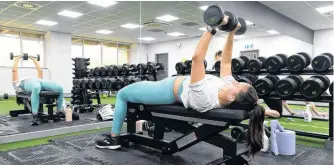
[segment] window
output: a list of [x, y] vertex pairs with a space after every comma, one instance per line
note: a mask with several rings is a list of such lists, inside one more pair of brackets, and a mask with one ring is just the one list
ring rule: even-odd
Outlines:
[[94, 67], [101, 66], [101, 46], [99, 41], [96, 41], [84, 40], [84, 57], [86, 58], [90, 58], [90, 68]]
[[129, 45], [127, 45], [119, 44], [118, 47], [118, 63], [119, 65], [128, 64], [128, 59], [129, 49]]
[[[27, 53], [30, 56], [35, 56], [35, 58], [38, 54], [40, 57], [39, 65], [42, 67], [44, 66], [44, 58], [43, 39], [43, 34], [33, 34], [29, 33], [21, 32], [22, 46], [22, 51], [23, 53]], [[30, 60], [26, 61], [23, 61], [22, 66], [27, 67], [35, 67], [35, 64]]]
[[102, 65], [117, 65], [117, 43], [102, 43], [102, 52], [103, 58], [102, 56], [103, 62], [102, 60]]
[[81, 57], [83, 57], [82, 42], [83, 42], [82, 39], [74, 38], [72, 38], [71, 53], [72, 58]]
[[15, 55], [19, 55], [21, 51], [20, 50], [20, 43], [19, 32], [5, 29], [0, 29], [0, 46], [1, 44], [0, 53], [0, 66], [11, 66], [13, 65], [13, 61], [10, 60], [9, 55], [11, 52]]

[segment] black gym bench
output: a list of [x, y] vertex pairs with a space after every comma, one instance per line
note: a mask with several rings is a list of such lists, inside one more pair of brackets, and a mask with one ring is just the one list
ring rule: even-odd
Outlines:
[[[40, 119], [43, 123], [47, 123], [49, 121], [47, 120], [52, 120], [55, 122], [59, 121], [60, 119], [61, 118], [57, 115], [53, 114], [53, 108], [57, 106], [56, 104], [53, 104], [56, 100], [59, 95], [59, 93], [58, 92], [48, 91], [41, 91], [39, 95], [40, 97], [40, 103], [38, 113], [38, 115]], [[16, 117], [20, 114], [27, 114], [32, 113], [31, 102], [31, 98], [30, 100], [31, 94], [32, 93], [24, 91], [22, 92], [16, 92], [16, 96], [24, 105], [24, 110], [13, 110], [9, 113], [11, 117]], [[46, 114], [44, 114], [43, 104], [45, 104], [48, 109], [48, 113]]]
[[[204, 113], [200, 113], [196, 111], [184, 108], [183, 105], [148, 105], [128, 103], [127, 122], [127, 134], [122, 134], [123, 146], [129, 146], [129, 142], [154, 148], [162, 151], [163, 154], [173, 154], [184, 150], [202, 141], [209, 143], [223, 149], [223, 158], [215, 160], [209, 163], [211, 165], [215, 164], [238, 165], [248, 164], [249, 161], [247, 157], [248, 152], [245, 148], [238, 150], [238, 141], [230, 137], [219, 134], [221, 132], [227, 129], [232, 125], [239, 125], [241, 121], [249, 118], [249, 112], [242, 110], [218, 109], [214, 109]], [[153, 122], [155, 126], [153, 137], [136, 134], [136, 120], [145, 120]], [[173, 130], [185, 134], [180, 137], [171, 141], [164, 140], [164, 132], [166, 127]], [[202, 125], [198, 127], [191, 125], [190, 122], [201, 123]]]

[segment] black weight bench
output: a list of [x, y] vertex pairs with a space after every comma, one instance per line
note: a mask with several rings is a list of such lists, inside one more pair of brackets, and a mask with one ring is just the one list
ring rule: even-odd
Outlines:
[[[40, 95], [40, 103], [38, 111], [38, 115], [40, 119], [43, 123], [47, 123], [49, 121], [47, 120], [52, 120], [55, 122], [59, 121], [60, 119], [61, 118], [57, 115], [53, 114], [53, 108], [57, 106], [57, 105], [53, 103], [55, 102], [59, 95], [59, 93], [58, 92], [48, 91], [41, 91], [39, 97]], [[22, 101], [24, 105], [24, 110], [13, 110], [9, 113], [11, 117], [16, 117], [20, 114], [27, 114], [32, 113], [31, 102], [31, 93], [29, 92], [24, 91], [22, 92], [16, 92], [16, 97]], [[48, 113], [46, 115], [44, 112], [44, 103], [48, 109]]]
[[[127, 122], [127, 133], [122, 135], [123, 143], [127, 147], [131, 141], [132, 143], [151, 147], [162, 151], [163, 154], [173, 154], [186, 149], [202, 141], [209, 143], [223, 149], [224, 157], [211, 162], [208, 164], [220, 164], [224, 163], [227, 165], [241, 165], [248, 164], [249, 161], [247, 157], [248, 152], [245, 147], [239, 150], [238, 145], [239, 141], [230, 137], [219, 134], [221, 132], [229, 128], [230, 125], [239, 125], [241, 121], [249, 118], [249, 112], [242, 110], [214, 109], [204, 113], [200, 113], [190, 109], [186, 109], [181, 105], [148, 105], [128, 103]], [[155, 126], [153, 137], [136, 134], [136, 120], [143, 120], [152, 121]], [[183, 134], [182, 136], [172, 141], [163, 140], [166, 127]], [[190, 122], [201, 123], [202, 125], [198, 127], [191, 125]]]

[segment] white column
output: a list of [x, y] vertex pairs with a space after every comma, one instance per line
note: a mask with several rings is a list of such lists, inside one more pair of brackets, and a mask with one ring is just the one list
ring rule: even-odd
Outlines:
[[72, 76], [73, 78], [72, 70], [71, 47], [71, 34], [58, 32], [49, 32], [44, 35], [45, 52], [45, 59], [46, 67], [49, 68], [49, 80], [59, 84], [64, 87], [64, 93], [70, 93], [72, 86]]

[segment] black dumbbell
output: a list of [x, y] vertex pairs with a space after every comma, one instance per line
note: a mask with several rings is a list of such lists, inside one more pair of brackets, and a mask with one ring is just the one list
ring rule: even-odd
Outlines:
[[293, 73], [300, 73], [305, 68], [310, 65], [311, 61], [311, 59], [310, 55], [304, 52], [299, 52], [299, 53], [289, 56], [287, 60], [286, 65], [289, 71]]
[[72, 119], [75, 120], [79, 120], [80, 118], [77, 112], [73, 112], [72, 115]]
[[125, 87], [129, 85], [130, 83], [130, 79], [125, 77], [123, 81], [123, 87]]
[[267, 59], [265, 62], [265, 67], [268, 72], [273, 73], [278, 73], [282, 70], [281, 69], [286, 67], [287, 55], [283, 54], [277, 54], [274, 56], [272, 56], [268, 58]]
[[124, 87], [124, 79], [122, 78], [117, 78], [115, 84], [115, 90], [117, 91]]
[[81, 82], [81, 88], [85, 89], [86, 88], [87, 88], [88, 79], [87, 78], [83, 78]]
[[98, 67], [95, 67], [94, 70], [94, 76], [100, 76], [100, 69], [102, 68]]
[[4, 93], [3, 95], [3, 99], [8, 99], [9, 95], [8, 97], [8, 93]]
[[333, 97], [333, 81], [330, 85], [329, 90], [330, 93]]
[[106, 81], [106, 89], [111, 90], [117, 89], [116, 88], [116, 86], [115, 82], [116, 84], [116, 79], [114, 78], [107, 78]]
[[[236, 32], [236, 35], [239, 35], [244, 34], [247, 29], [246, 23], [243, 19], [239, 18], [236, 17], [233, 13], [225, 11], [224, 13], [223, 9], [220, 6], [216, 5], [212, 5], [208, 7], [204, 13], [204, 22], [208, 25], [212, 27], [217, 27], [221, 30], [228, 32], [233, 31], [237, 26], [239, 22], [241, 24], [241, 28]], [[225, 17], [228, 16], [230, 17]]]
[[142, 79], [138, 77], [134, 77], [130, 79], [130, 84], [137, 83], [135, 82], [140, 82], [141, 80]]
[[137, 67], [135, 66], [137, 65], [131, 64], [132, 65], [124, 64], [122, 67], [121, 71], [122, 75], [128, 75], [130, 71], [131, 72], [135, 72]]
[[70, 97], [74, 100], [80, 100], [80, 95], [75, 94], [77, 95], [73, 95]]
[[221, 61], [216, 61], [214, 65], [214, 70], [219, 72], [220, 71]]
[[102, 78], [101, 85], [100, 89], [101, 88], [102, 89], [107, 89], [107, 78]]
[[93, 77], [94, 76], [95, 68], [90, 68], [92, 69], [89, 69], [88, 75], [89, 77]]
[[308, 99], [314, 99], [319, 97], [320, 96], [329, 88], [330, 82], [329, 78], [327, 76], [319, 75], [315, 75], [317, 76], [313, 76], [303, 82], [300, 86], [300, 91], [303, 96]]
[[299, 91], [299, 88], [301, 84], [302, 84], [304, 80], [301, 76], [297, 75], [290, 75], [278, 81], [277, 82], [275, 85], [275, 90], [278, 95], [282, 97], [290, 97], [294, 95], [295, 93]]
[[79, 94], [80, 92], [80, 90], [78, 89], [72, 89], [71, 92], [73, 94]]
[[149, 63], [147, 65], [147, 73], [150, 74], [158, 72], [156, 71], [164, 70], [164, 65], [161, 63], [156, 63], [156, 64], [153, 62]]
[[145, 74], [147, 70], [147, 68], [146, 64], [142, 63], [139, 63], [137, 66], [137, 71], [141, 74]]
[[108, 67], [107, 74], [109, 76], [118, 76], [119, 71], [120, 73], [119, 66], [111, 65]]
[[95, 78], [89, 78], [88, 81], [87, 85], [89, 89], [95, 89]]
[[141, 78], [142, 81], [155, 81], [154, 77], [151, 75], [142, 75]]
[[333, 55], [330, 53], [324, 53], [320, 55], [315, 57], [314, 59], [313, 57], [312, 63], [312, 67], [314, 71], [319, 72], [323, 72], [328, 70], [333, 64]]
[[186, 60], [184, 63], [186, 67], [186, 71], [184, 72], [189, 73], [191, 72], [192, 60]]
[[85, 60], [84, 58], [85, 62], [84, 65], [87, 66], [91, 65], [90, 64], [90, 58], [86, 58]]
[[231, 137], [237, 141], [237, 142], [241, 142], [241, 141], [245, 140], [246, 135], [245, 137], [245, 135], [247, 130], [240, 126], [235, 126], [237, 127], [233, 127], [231, 130]]
[[264, 57], [257, 57], [259, 58], [254, 58], [249, 60], [246, 65], [248, 70], [250, 71], [248, 72], [254, 73], [258, 73], [263, 67], [264, 69], [264, 64], [266, 60], [266, 58]]
[[267, 75], [266, 77], [256, 80], [253, 84], [253, 86], [256, 90], [258, 94], [258, 95], [262, 96], [269, 95], [274, 89], [274, 87], [276, 83], [279, 79], [276, 75]]
[[106, 76], [108, 72], [108, 67], [106, 66], [104, 66], [100, 68], [100, 76]]
[[[25, 55], [27, 56], [17, 55], [15, 55], [11, 52], [10, 54], [9, 52], [10, 60], [13, 60], [15, 56], [16, 57], [21, 57], [22, 56], [23, 60], [29, 60], [28, 59], [28, 54]], [[25, 59], [25, 58], [26, 58], [27, 59]]]
[[242, 70], [247, 68], [246, 65], [250, 58], [246, 56], [239, 56], [241, 57], [233, 58], [231, 64], [232, 62], [232, 72], [235, 73], [240, 73]]
[[77, 105], [81, 104], [81, 100], [71, 100], [71, 104], [73, 105]]
[[175, 68], [177, 72], [177, 74], [185, 74], [186, 70], [186, 66], [184, 62], [178, 62], [177, 64], [176, 62]]
[[238, 78], [236, 80], [239, 82], [243, 82], [247, 83], [251, 85], [258, 79], [256, 76], [252, 75], [247, 75], [245, 76], [238, 76]]
[[100, 78], [96, 78], [95, 81], [95, 89], [101, 89], [101, 87], [102, 79]]

